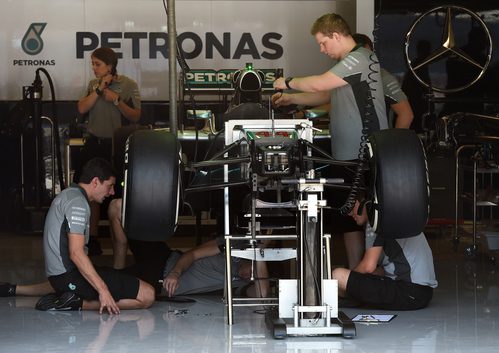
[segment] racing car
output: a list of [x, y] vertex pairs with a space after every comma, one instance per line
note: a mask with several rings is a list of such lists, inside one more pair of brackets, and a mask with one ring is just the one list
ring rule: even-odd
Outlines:
[[[324, 232], [325, 212], [330, 206], [324, 190], [349, 190], [350, 194], [341, 211], [348, 215], [356, 199], [361, 199], [367, 209], [370, 222], [374, 230], [386, 237], [397, 238], [415, 236], [424, 230], [428, 217], [429, 184], [425, 153], [422, 143], [413, 131], [404, 129], [391, 129], [376, 131], [363, 138], [359, 153], [360, 161], [336, 161], [318, 141], [330, 140], [329, 134], [314, 127], [314, 118], [305, 115], [301, 118], [281, 117], [270, 105], [266, 106], [262, 99], [263, 74], [251, 66], [236, 72], [233, 77], [234, 93], [233, 99], [224, 115], [224, 127], [209, 134], [202, 160], [187, 160], [182, 151], [182, 145], [195, 142], [184, 133], [174, 134], [167, 129], [137, 131], [128, 138], [125, 154], [125, 175], [122, 218], [123, 226], [129, 238], [147, 241], [165, 240], [174, 234], [185, 195], [199, 193], [201, 198], [215, 190], [221, 199], [223, 230], [226, 240], [226, 253], [229, 260], [234, 239], [247, 241], [247, 247], [254, 250], [262, 239], [273, 237], [272, 232], [262, 233], [265, 229], [281, 230], [278, 237], [295, 240], [296, 279], [279, 281], [279, 303], [267, 319], [276, 338], [282, 338], [287, 335], [340, 334], [346, 337], [355, 337], [355, 327], [338, 308], [337, 282], [331, 278], [331, 259], [329, 251], [329, 237]], [[339, 177], [324, 172], [331, 165], [345, 168], [355, 175], [350, 185]], [[233, 303], [229, 276], [227, 275], [228, 323], [233, 324]], [[292, 221], [285, 226], [278, 222], [282, 217]]]

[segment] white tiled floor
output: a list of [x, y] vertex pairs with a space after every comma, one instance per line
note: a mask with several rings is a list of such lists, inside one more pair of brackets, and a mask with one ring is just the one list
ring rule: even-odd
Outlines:
[[[255, 313], [255, 308], [235, 308], [235, 324], [231, 327], [226, 325], [225, 307], [218, 295], [195, 296], [196, 303], [187, 304], [156, 302], [149, 310], [125, 311], [119, 316], [112, 317], [92, 312], [38, 312], [33, 307], [38, 298], [21, 297], [9, 298], [0, 298], [0, 352], [148, 352], [291, 352], [295, 353], [330, 352], [413, 352], [417, 353], [476, 352], [495, 352], [499, 346], [499, 275], [496, 267], [483, 256], [476, 260], [467, 260], [462, 254], [463, 244], [457, 253], [452, 252], [450, 238], [432, 238], [430, 242], [434, 250], [439, 286], [435, 292], [433, 301], [427, 309], [410, 312], [394, 312], [398, 315], [391, 323], [383, 324], [357, 325], [357, 336], [353, 339], [345, 339], [340, 336], [318, 337], [289, 337], [283, 340], [275, 340], [265, 326], [263, 314]], [[41, 236], [0, 234], [0, 281], [28, 282], [43, 279], [43, 263], [41, 255]], [[343, 310], [349, 317], [363, 313], [382, 313], [374, 310], [356, 308]]]

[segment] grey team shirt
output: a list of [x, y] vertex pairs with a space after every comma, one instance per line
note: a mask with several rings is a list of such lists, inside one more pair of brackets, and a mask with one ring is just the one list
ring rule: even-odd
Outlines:
[[362, 117], [365, 115], [366, 107], [370, 107], [369, 109], [372, 131], [388, 128], [383, 88], [380, 72], [380, 68], [375, 54], [365, 48], [361, 47], [351, 52], [330, 69], [332, 73], [346, 81], [347, 85], [333, 89], [331, 93], [331, 118], [330, 129], [331, 133], [332, 155], [337, 160], [350, 160], [357, 159], [360, 145], [363, 125]]
[[436, 288], [438, 284], [435, 274], [432, 252], [423, 232], [413, 237], [397, 239], [385, 239], [375, 233], [369, 225], [366, 229], [366, 249], [375, 246], [379, 246], [383, 247], [380, 263], [385, 272], [385, 276], [389, 277], [395, 280], [400, 280], [430, 287]]
[[385, 100], [387, 113], [389, 125], [392, 129], [395, 125], [395, 119], [396, 117], [394, 113], [390, 108], [391, 105], [399, 103], [408, 100], [407, 96], [402, 90], [398, 81], [396, 77], [384, 69], [381, 69], [381, 77], [383, 84], [383, 88], [385, 96]]
[[[225, 254], [219, 254], [199, 259], [193, 262], [189, 268], [182, 274], [179, 283], [179, 288], [175, 291], [175, 295], [183, 295], [199, 293], [204, 293], [213, 291], [223, 289], [225, 285]], [[182, 254], [180, 251], [173, 251], [168, 258], [164, 271], [164, 278], [168, 275], [175, 265]], [[248, 283], [237, 276], [238, 272], [238, 259], [233, 258], [232, 265], [232, 283], [233, 287], [239, 287]]]
[[[114, 131], [122, 125], [121, 111], [111, 102], [106, 101], [103, 97], [99, 97], [89, 113], [88, 124], [88, 131], [95, 136], [102, 138], [112, 138]], [[141, 99], [137, 83], [133, 80], [123, 75], [118, 75], [118, 77], [112, 81], [109, 88], [118, 94], [123, 102], [133, 108], [141, 109]], [[87, 96], [98, 87], [98, 79], [94, 79], [89, 82], [87, 89]]]
[[76, 267], [69, 257], [68, 233], [72, 233], [76, 236], [85, 236], [85, 244], [88, 244], [89, 234], [89, 228], [90, 208], [84, 190], [77, 186], [71, 186], [60, 193], [53, 201], [46, 217], [44, 229], [43, 242], [46, 276], [52, 276], [59, 275], [75, 269]]

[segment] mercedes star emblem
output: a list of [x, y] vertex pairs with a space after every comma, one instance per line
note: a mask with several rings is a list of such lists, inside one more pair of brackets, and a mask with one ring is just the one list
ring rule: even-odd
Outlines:
[[[480, 17], [471, 10], [458, 6], [441, 6], [432, 9], [419, 16], [411, 27], [406, 36], [405, 47], [405, 56], [409, 69], [418, 81], [425, 86], [435, 91], [445, 93], [457, 92], [466, 89], [478, 81], [484, 74], [490, 62], [492, 54], [492, 41], [490, 33], [486, 25]], [[437, 65], [445, 59], [457, 61], [468, 72], [473, 72], [472, 78], [467, 76], [467, 82], [461, 82], [457, 87], [449, 87], [450, 75], [455, 73], [448, 72], [447, 84], [432, 83], [430, 65]], [[414, 50], [415, 33], [419, 26], [424, 27], [426, 33], [442, 33], [442, 38], [438, 48], [415, 60], [410, 55]], [[458, 43], [456, 32], [454, 27], [459, 19], [460, 26], [466, 26], [462, 23], [469, 23], [469, 28], [480, 32], [483, 55], [478, 55], [462, 49], [466, 43]], [[468, 50], [475, 43], [468, 43]], [[420, 74], [426, 70], [426, 75]]]

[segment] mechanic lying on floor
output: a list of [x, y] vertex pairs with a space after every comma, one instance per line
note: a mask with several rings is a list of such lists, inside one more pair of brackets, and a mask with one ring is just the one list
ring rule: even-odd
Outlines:
[[[118, 251], [114, 256], [114, 266], [117, 271], [122, 270], [129, 272], [157, 287], [161, 280], [168, 296], [204, 293], [223, 289], [225, 285], [225, 256], [221, 250], [225, 242], [223, 238], [213, 239], [202, 244], [184, 253], [176, 250], [171, 251], [164, 242], [150, 242], [128, 239], [128, 244], [134, 256], [135, 264], [125, 270], [125, 263], [127, 240], [121, 224], [121, 199], [115, 199], [110, 203], [108, 211], [113, 241], [113, 249], [125, 246], [124, 251]], [[268, 295], [269, 285], [267, 268], [265, 262], [257, 262], [253, 274], [256, 279], [253, 285], [249, 285], [251, 274], [251, 261], [233, 258], [233, 286], [244, 288], [246, 296], [264, 297]], [[55, 292], [48, 282], [25, 285], [18, 285], [0, 282], [0, 296], [9, 296], [20, 295], [37, 296]], [[123, 266], [117, 268], [117, 264]]]
[[[110, 203], [108, 211], [112, 233], [114, 256], [114, 269], [124, 269], [127, 243], [135, 259], [135, 264], [131, 269], [136, 276], [152, 284], [157, 283], [162, 279], [164, 287], [168, 296], [201, 293], [223, 289], [225, 285], [225, 256], [224, 251], [225, 241], [223, 237], [210, 240], [182, 254], [179, 250], [171, 251], [164, 242], [150, 242], [127, 239], [121, 224], [121, 199], [115, 199]], [[254, 271], [255, 285], [248, 287], [246, 292], [248, 296], [264, 297], [268, 295], [269, 284], [267, 267], [265, 262], [256, 262]], [[237, 287], [246, 286], [249, 282], [251, 275], [251, 261], [233, 258], [232, 262], [233, 280]], [[162, 259], [163, 263], [158, 263], [158, 259]], [[160, 254], [157, 250], [162, 249]]]
[[357, 201], [351, 215], [359, 225], [366, 225], [366, 251], [359, 265], [353, 270], [342, 268], [333, 269], [332, 277], [338, 281], [338, 287], [339, 295], [358, 301], [360, 305], [364, 305], [376, 308], [391, 310], [414, 310], [426, 307], [432, 298], [433, 290], [438, 284], [435, 275], [432, 252], [423, 233], [408, 238], [398, 239], [385, 238], [373, 232], [367, 221], [367, 213], [364, 206], [360, 215], [358, 214], [359, 202]]

